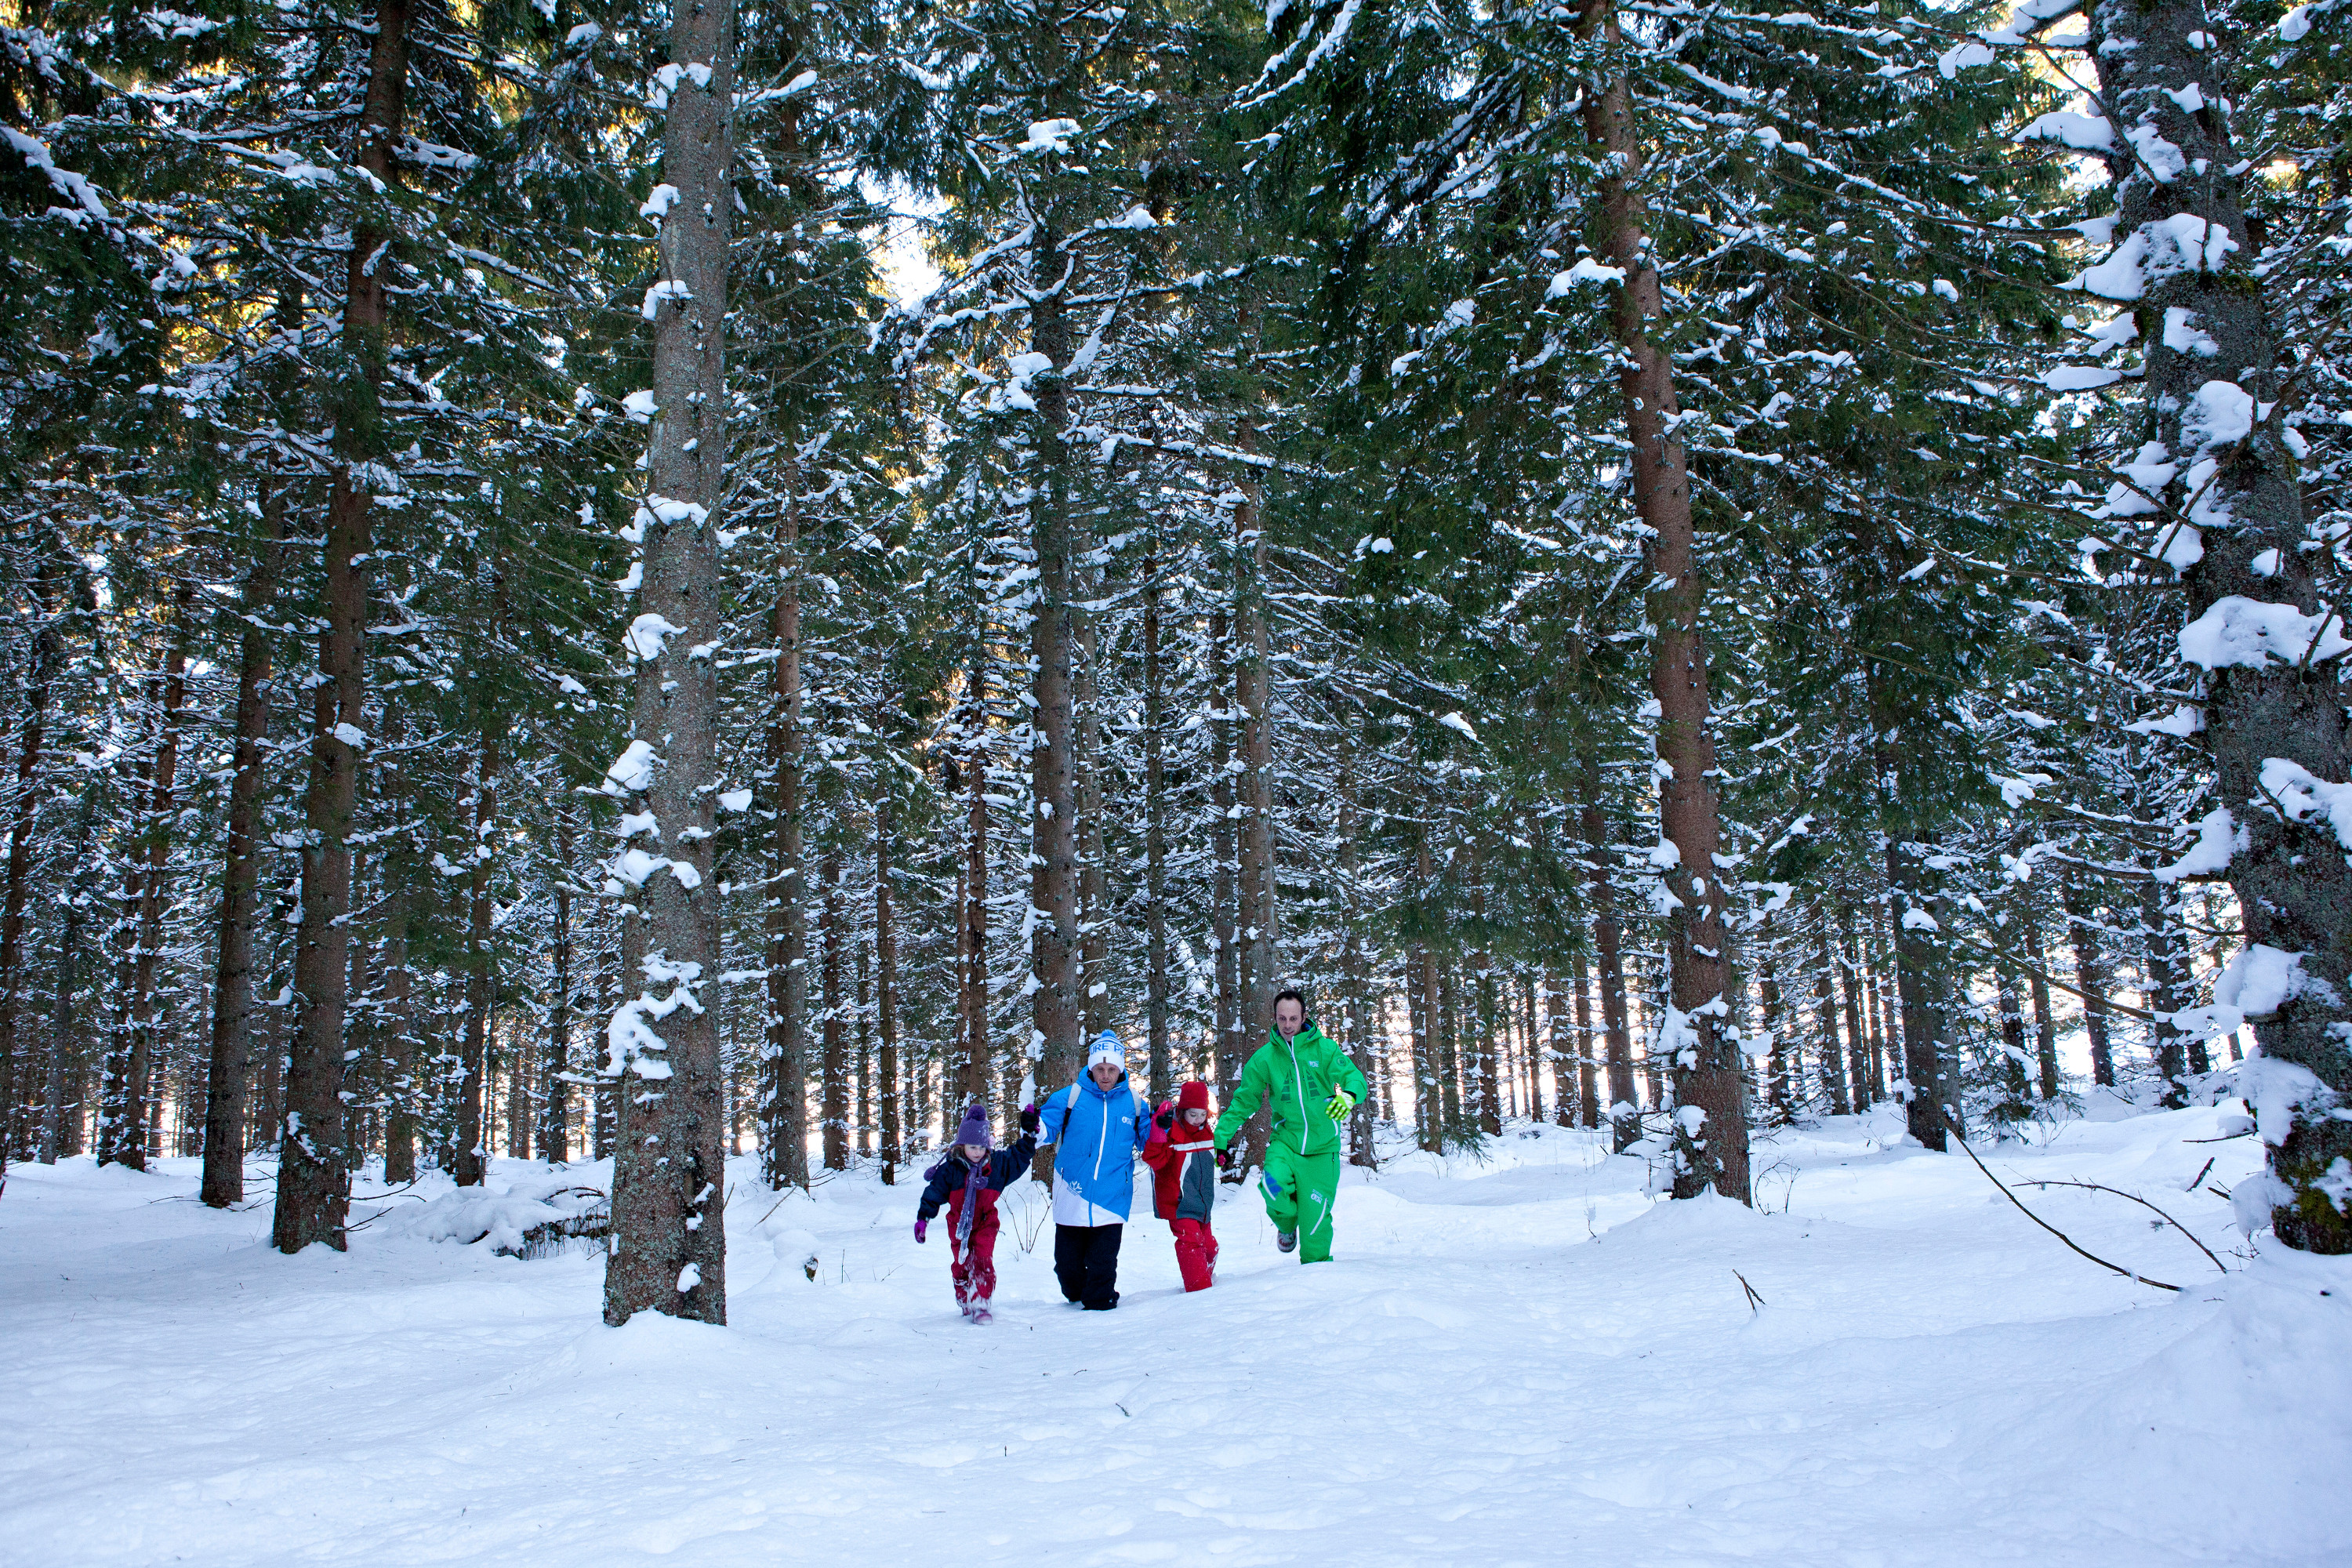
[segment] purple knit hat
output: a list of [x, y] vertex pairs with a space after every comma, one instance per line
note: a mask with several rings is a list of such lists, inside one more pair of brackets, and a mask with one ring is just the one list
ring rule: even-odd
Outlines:
[[992, 1146], [989, 1119], [984, 1107], [976, 1104], [969, 1107], [962, 1118], [955, 1140], [956, 1143], [973, 1145], [988, 1148]]

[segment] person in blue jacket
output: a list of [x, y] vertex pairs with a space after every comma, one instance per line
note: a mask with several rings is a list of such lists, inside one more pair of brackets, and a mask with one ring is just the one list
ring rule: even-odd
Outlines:
[[1088, 1310], [1110, 1310], [1117, 1306], [1116, 1273], [1119, 1245], [1132, 1201], [1134, 1161], [1150, 1136], [1152, 1111], [1127, 1081], [1123, 1047], [1115, 1033], [1105, 1030], [1087, 1055], [1085, 1073], [1077, 1082], [1053, 1093], [1040, 1109], [1041, 1145], [1056, 1149], [1052, 1211], [1055, 1227], [1055, 1271], [1066, 1300]]

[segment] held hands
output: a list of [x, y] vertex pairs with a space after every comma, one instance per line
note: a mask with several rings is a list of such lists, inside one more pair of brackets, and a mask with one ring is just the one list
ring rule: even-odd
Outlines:
[[1220, 1171], [1227, 1171], [1232, 1169], [1237, 1158], [1237, 1151], [1230, 1146], [1217, 1151], [1215, 1154], [1215, 1163]]
[[1019, 1125], [1023, 1131], [1034, 1133], [1040, 1130], [1041, 1122], [1040, 1114], [1035, 1105], [1032, 1104], [1022, 1109], [1018, 1117]]
[[1172, 1129], [1174, 1114], [1172, 1106], [1163, 1106], [1155, 1118], [1155, 1125], [1164, 1132]]
[[1356, 1103], [1355, 1098], [1344, 1089], [1336, 1089], [1325, 1110], [1328, 1119], [1335, 1123], [1345, 1121], [1351, 1112]]
[[919, 1245], [926, 1241], [928, 1221], [919, 1219], [914, 1226], [914, 1238]]

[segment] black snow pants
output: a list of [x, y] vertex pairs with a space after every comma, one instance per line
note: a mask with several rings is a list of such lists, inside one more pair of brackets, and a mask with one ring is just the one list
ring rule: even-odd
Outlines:
[[1124, 1226], [1117, 1224], [1097, 1226], [1057, 1225], [1055, 1248], [1055, 1272], [1066, 1300], [1092, 1310], [1109, 1310], [1117, 1306], [1119, 1295], [1116, 1288], [1117, 1264]]

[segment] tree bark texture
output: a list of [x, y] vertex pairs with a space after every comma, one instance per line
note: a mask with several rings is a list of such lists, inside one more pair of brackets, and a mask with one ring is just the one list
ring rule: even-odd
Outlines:
[[1077, 832], [1079, 847], [1081, 1035], [1089, 1041], [1110, 1026], [1110, 1002], [1108, 992], [1110, 940], [1101, 779], [1097, 668], [1101, 631], [1092, 610], [1074, 605], [1073, 617], [1077, 656], [1074, 677], [1075, 693]]
[[[301, 912], [294, 961], [295, 1033], [287, 1072], [273, 1244], [289, 1255], [317, 1242], [342, 1250], [350, 1175], [343, 1161], [344, 1028], [352, 870], [349, 841], [364, 743], [364, 647], [373, 520], [367, 474], [383, 453], [383, 437], [375, 398], [388, 359], [390, 231], [379, 216], [366, 213], [353, 225], [342, 329], [351, 369], [338, 388], [333, 461], [323, 555], [324, 598], [301, 853]], [[395, 148], [403, 135], [409, 59], [410, 0], [375, 0], [375, 31], [355, 157], [384, 190], [397, 183]]]
[[[2274, 1230], [2291, 1247], [2334, 1255], [2352, 1251], [2352, 1219], [2320, 1184], [2352, 1150], [2352, 1124], [2331, 1111], [2352, 1089], [2352, 870], [2319, 794], [2352, 777], [2352, 736], [2336, 667], [2314, 656], [2323, 632], [2343, 633], [2342, 612], [2321, 602], [2296, 458], [2284, 443], [2280, 418], [2303, 395], [2283, 373], [2239, 182], [2243, 166], [2229, 124], [2230, 100], [2204, 0], [2097, 0], [2088, 7], [2088, 56], [2099, 71], [2098, 108], [2116, 131], [2107, 166], [2115, 186], [2118, 250], [2139, 249], [2138, 288], [2107, 289], [2086, 272], [2086, 287], [2132, 299], [2146, 352], [2144, 464], [2167, 464], [2159, 552], [2179, 570], [2188, 595], [2181, 652], [2205, 669], [2202, 737], [2216, 777], [2216, 795], [2248, 838], [2229, 863], [2248, 943], [2301, 956], [2301, 982], [2274, 1013], [2253, 1021], [2263, 1058], [2313, 1073], [2319, 1087], [2300, 1092], [2285, 1140], [2271, 1148]], [[2282, 612], [2305, 617], [2306, 653], [2197, 656], [2232, 618]]]
[[[1748, 1142], [1742, 1064], [1724, 1025], [1727, 1000], [1722, 881], [1714, 861], [1720, 846], [1706, 647], [1699, 624], [1706, 595], [1698, 567], [1689, 481], [1672, 363], [1649, 334], [1664, 315], [1664, 294], [1651, 256], [1641, 183], [1644, 164], [1629, 81], [1614, 63], [1585, 95], [1586, 132], [1615, 165], [1601, 190], [1600, 248], [1625, 275], [1616, 289], [1615, 321], [1636, 509], [1653, 531], [1647, 545], [1653, 640], [1653, 691], [1660, 705], [1657, 758], [1670, 773], [1660, 784], [1662, 837], [1676, 853], [1662, 873], [1675, 904], [1666, 928], [1671, 1000], [1664, 1037], [1678, 1110], [1696, 1110], [1701, 1119], [1678, 1119], [1676, 1197], [1693, 1196], [1710, 1185], [1725, 1195], [1748, 1202]], [[1612, 56], [1622, 47], [1613, 0], [1583, 0], [1577, 26], [1583, 37], [1600, 37]]]
[[1635, 1110], [1635, 1088], [1620, 925], [1611, 867], [1612, 847], [1601, 800], [1601, 778], [1597, 754], [1588, 752], [1582, 761], [1582, 827], [1590, 858], [1590, 889], [1595, 963], [1600, 989], [1613, 1152], [1621, 1152], [1640, 1136], [1640, 1119]]
[[53, 1164], [61, 1154], [78, 1152], [79, 1111], [69, 1118], [68, 1083], [76, 1077], [69, 1069], [75, 1052], [75, 995], [79, 977], [83, 912], [98, 888], [89, 852], [97, 820], [100, 787], [95, 776], [84, 784], [65, 861], [68, 876], [61, 902], [48, 1034], [47, 1077], [37, 1158], [40, 1163]]
[[169, 868], [179, 745], [179, 715], [184, 702], [193, 585], [184, 582], [175, 589], [152, 752], [141, 771], [139, 830], [128, 848], [121, 929], [128, 938], [118, 963], [121, 1033], [109, 1060], [110, 1093], [102, 1099], [99, 1161], [145, 1170], [150, 1150], [150, 1121], [158, 1102], [155, 1088], [155, 972], [163, 940], [163, 898]]
[[[1080, 890], [1076, 859], [1077, 801], [1073, 673], [1074, 521], [1069, 455], [1063, 437], [1070, 416], [1065, 373], [1074, 350], [1062, 282], [1071, 262], [1054, 218], [1038, 218], [1032, 250], [1032, 280], [1039, 297], [1032, 307], [1031, 348], [1053, 366], [1032, 384], [1037, 416], [1029, 424], [1033, 483], [1029, 503], [1031, 537], [1038, 574], [1031, 616], [1032, 697], [1030, 772], [1033, 801], [1030, 922], [1032, 1029], [1028, 1049], [1029, 1075], [1038, 1099], [1074, 1079], [1083, 1056], [1079, 987]], [[1038, 1162], [1041, 1175], [1051, 1168], [1043, 1150]]]
[[1853, 1110], [1851, 1090], [1853, 1082], [1849, 1072], [1849, 1058], [1841, 1042], [1834, 982], [1836, 967], [1825, 919], [1816, 931], [1814, 999], [1814, 1012], [1822, 1039], [1821, 1073], [1824, 1088], [1830, 1096], [1830, 1114], [1847, 1115]]
[[895, 1184], [897, 1170], [904, 1156], [899, 1102], [899, 1044], [898, 1013], [898, 945], [892, 883], [896, 854], [894, 803], [887, 783], [877, 794], [875, 825], [876, 889], [875, 893], [876, 1014], [878, 1040], [878, 1086], [881, 1177], [885, 1185]]
[[[414, 846], [404, 835], [385, 841], [380, 867], [384, 889], [379, 925], [382, 937], [382, 1015], [385, 1075], [383, 1131], [385, 1181], [395, 1184], [415, 1179], [419, 1130], [418, 1037], [409, 953], [412, 900], [410, 889], [416, 864]], [[402, 756], [405, 737], [404, 710], [396, 695], [383, 701], [383, 754], [375, 781], [391, 819], [405, 821], [406, 776]]]
[[777, 648], [766, 737], [769, 872], [764, 911], [766, 1016], [762, 1058], [761, 1127], [763, 1178], [772, 1189], [807, 1185], [806, 1066], [806, 889], [803, 868], [803, 680], [801, 648], [798, 496], [788, 493], [778, 524], [778, 593], [772, 615], [771, 636]]
[[848, 933], [845, 931], [844, 864], [838, 848], [828, 849], [819, 870], [824, 890], [820, 931], [823, 1010], [821, 1030], [821, 1149], [824, 1169], [838, 1171], [847, 1168], [849, 1121], [849, 1087], [845, 1042], [846, 1010], [843, 994], [843, 957]]
[[984, 635], [974, 635], [967, 674], [967, 713], [962, 762], [966, 785], [961, 903], [959, 910], [961, 1073], [953, 1075], [950, 1091], [960, 1090], [965, 1103], [986, 1103], [992, 1058], [988, 1003], [988, 888], [990, 815], [987, 791], [990, 765], [987, 644]]
[[1906, 1112], [1906, 1131], [1924, 1146], [1941, 1152], [1948, 1147], [1948, 1127], [1959, 1127], [1958, 1085], [1947, 1076], [1941, 1043], [1948, 1026], [1946, 956], [1935, 934], [1943, 926], [1946, 900], [1928, 889], [1931, 876], [1916, 845], [1889, 834], [1885, 847], [1885, 876], [1892, 898], [1904, 909], [1895, 937], [1895, 968], [1902, 1018], [1903, 1080], [1899, 1089]]
[[1274, 994], [1278, 987], [1270, 679], [1270, 635], [1264, 588], [1267, 540], [1260, 524], [1261, 499], [1255, 479], [1244, 479], [1239, 491], [1245, 499], [1234, 509], [1235, 579], [1234, 611], [1239, 657], [1234, 661], [1234, 700], [1240, 711], [1242, 769], [1239, 778], [1240, 834], [1238, 875], [1243, 977], [1240, 1029], [1243, 1046], [1252, 1048], [1271, 1028]]
[[1170, 994], [1168, 922], [1164, 672], [1162, 667], [1160, 566], [1155, 542], [1143, 558], [1143, 607], [1142, 623], [1144, 792], [1145, 816], [1146, 1014], [1150, 1088], [1155, 1104], [1173, 1094], [1170, 1038]]
[[241, 618], [230, 788], [226, 815], [226, 839], [206, 1094], [204, 1165], [199, 1196], [207, 1206], [225, 1207], [242, 1202], [246, 1105], [253, 1047], [255, 936], [259, 902], [260, 852], [273, 646], [265, 623], [274, 605], [286, 507], [283, 484], [265, 480], [259, 521], [240, 595]]
[[1426, 945], [1416, 941], [1408, 947], [1406, 960], [1409, 1022], [1414, 1087], [1414, 1112], [1417, 1146], [1423, 1152], [1443, 1152], [1444, 1140], [1439, 1098], [1435, 1041], [1435, 981], [1432, 958]]
[[1212, 880], [1212, 930], [1216, 947], [1214, 1008], [1219, 1101], [1231, 1098], [1247, 1054], [1242, 1032], [1240, 920], [1236, 889], [1238, 858], [1231, 692], [1232, 662], [1229, 611], [1222, 605], [1212, 611], [1210, 619], [1209, 679], [1212, 705], [1210, 739], [1213, 872]]
[[24, 693], [25, 717], [19, 738], [15, 805], [8, 827], [8, 854], [4, 893], [0, 893], [0, 1183], [4, 1183], [7, 1161], [21, 1136], [16, 1121], [20, 1102], [31, 1098], [18, 1090], [18, 1004], [24, 986], [26, 911], [31, 887], [35, 818], [43, 795], [40, 780], [50, 689], [65, 661], [64, 638], [55, 618], [63, 596], [63, 542], [46, 536], [38, 541], [40, 558], [31, 584], [34, 617], [30, 667]]
[[572, 1071], [573, 1016], [578, 981], [572, 911], [572, 871], [577, 847], [572, 806], [569, 801], [560, 801], [556, 807], [557, 867], [551, 892], [552, 923], [546, 1042], [540, 1070], [540, 1113], [534, 1131], [538, 1158], [557, 1163], [570, 1157], [569, 1075]]
[[633, 973], [645, 988], [617, 1008], [613, 1031], [629, 1047], [621, 1086], [604, 1319], [615, 1325], [646, 1310], [720, 1324], [725, 1321], [724, 1098], [716, 1022], [719, 889], [713, 875], [719, 696], [714, 664], [725, 621], [716, 536], [727, 491], [725, 332], [733, 210], [731, 117], [736, 75], [735, 11], [731, 0], [690, 0], [674, 12], [669, 54], [681, 71], [666, 110], [662, 176], [679, 195], [661, 223], [653, 353], [654, 418], [647, 468], [649, 493], [636, 518], [643, 533], [640, 613], [629, 630], [635, 668], [633, 745], [642, 767], [629, 778], [632, 836], [646, 860], [628, 861], [643, 910], [644, 952]]
[[491, 884], [497, 828], [498, 780], [501, 765], [499, 714], [488, 692], [483, 693], [476, 772], [471, 797], [473, 845], [468, 853], [467, 923], [464, 954], [466, 1013], [462, 1055], [457, 1139], [452, 1176], [460, 1187], [484, 1184], [491, 1133], [485, 1105], [497, 985]]

